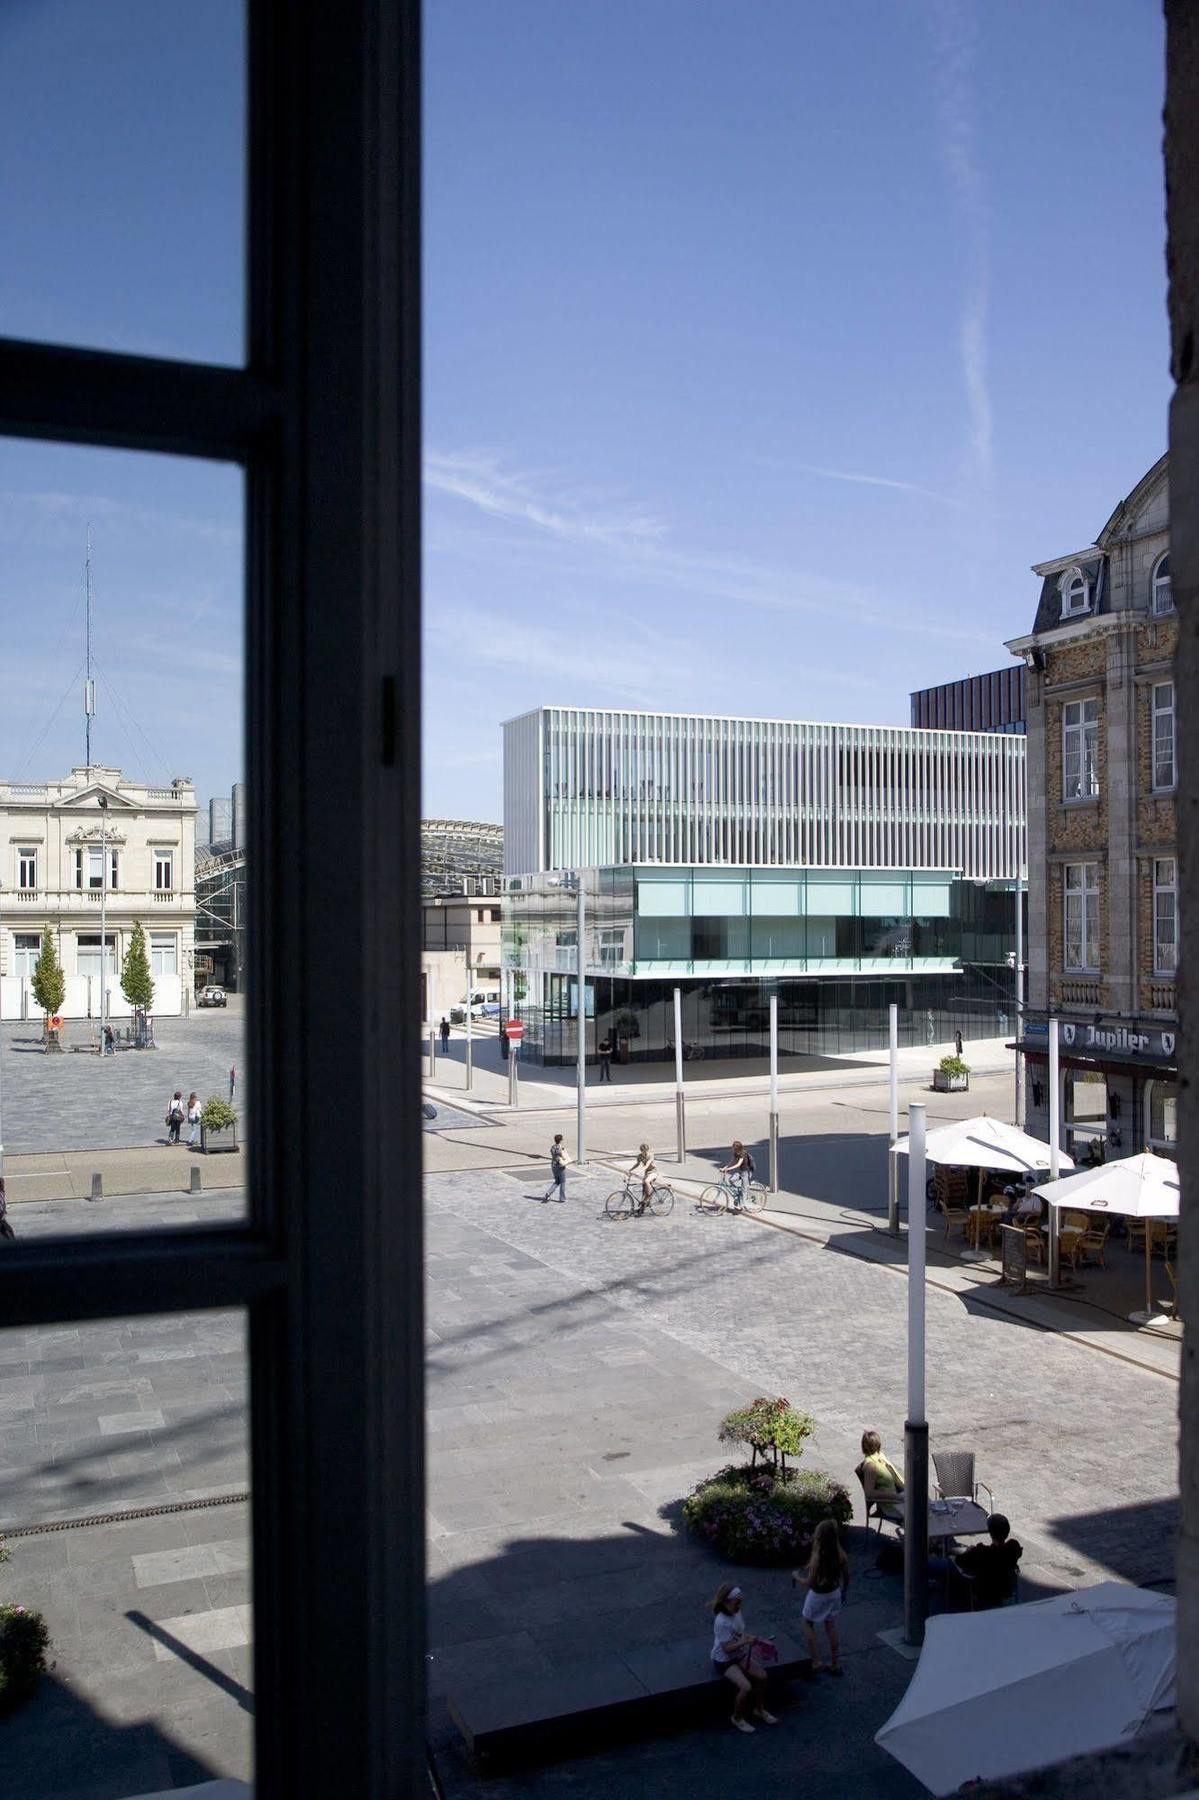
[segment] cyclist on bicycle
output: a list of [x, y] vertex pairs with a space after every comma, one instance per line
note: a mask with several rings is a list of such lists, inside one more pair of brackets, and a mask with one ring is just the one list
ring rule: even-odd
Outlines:
[[634, 1177], [640, 1177], [641, 1197], [638, 1210], [644, 1212], [649, 1204], [658, 1173], [651, 1146], [647, 1143], [642, 1143], [630, 1173]]
[[731, 1153], [732, 1159], [729, 1164], [722, 1167], [719, 1173], [733, 1177], [740, 1176], [740, 1197], [735, 1199], [734, 1210], [743, 1210], [748, 1198], [749, 1186], [755, 1172], [755, 1165], [751, 1154], [740, 1140], [734, 1140]]

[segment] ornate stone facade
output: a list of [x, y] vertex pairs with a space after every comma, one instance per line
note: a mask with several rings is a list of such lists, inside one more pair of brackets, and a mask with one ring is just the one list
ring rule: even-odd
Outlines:
[[1107, 1082], [1107, 1143], [1117, 1155], [1172, 1134], [1174, 1061], [1160, 1051], [1176, 1019], [1174, 959], [1178, 940], [1174, 657], [1179, 633], [1169, 585], [1168, 472], [1164, 457], [1117, 508], [1092, 547], [1035, 567], [1042, 586], [1033, 632], [1008, 646], [1026, 660], [1029, 802], [1028, 1028], [1025, 1034], [1030, 1128], [1047, 1136], [1048, 1108], [1044, 1063], [1048, 1017], [1127, 1032], [1120, 1042], [1152, 1045], [1150, 1052], [1063, 1056], [1065, 1126], [1071, 1131], [1074, 1080], [1099, 1073]]

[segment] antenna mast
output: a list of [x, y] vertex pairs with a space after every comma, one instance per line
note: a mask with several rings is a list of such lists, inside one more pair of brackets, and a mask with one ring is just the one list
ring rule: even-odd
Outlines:
[[85, 569], [86, 671], [84, 699], [85, 703], [85, 730], [86, 764], [89, 777], [91, 766], [91, 733], [92, 719], [95, 713], [95, 685], [92, 676], [91, 619], [91, 554], [90, 523], [87, 527]]

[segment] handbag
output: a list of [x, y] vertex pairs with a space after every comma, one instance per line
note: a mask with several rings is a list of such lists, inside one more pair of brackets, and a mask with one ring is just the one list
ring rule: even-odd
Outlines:
[[758, 1659], [764, 1665], [769, 1665], [779, 1662], [779, 1653], [775, 1641], [763, 1638], [755, 1638], [755, 1648]]

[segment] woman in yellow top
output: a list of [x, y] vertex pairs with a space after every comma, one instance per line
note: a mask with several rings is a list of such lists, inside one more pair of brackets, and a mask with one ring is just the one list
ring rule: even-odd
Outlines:
[[883, 1517], [894, 1522], [901, 1521], [903, 1514], [901, 1499], [904, 1489], [903, 1477], [882, 1451], [881, 1435], [876, 1431], [868, 1430], [862, 1434], [861, 1444], [863, 1459], [860, 1469], [867, 1505], [875, 1504]]

